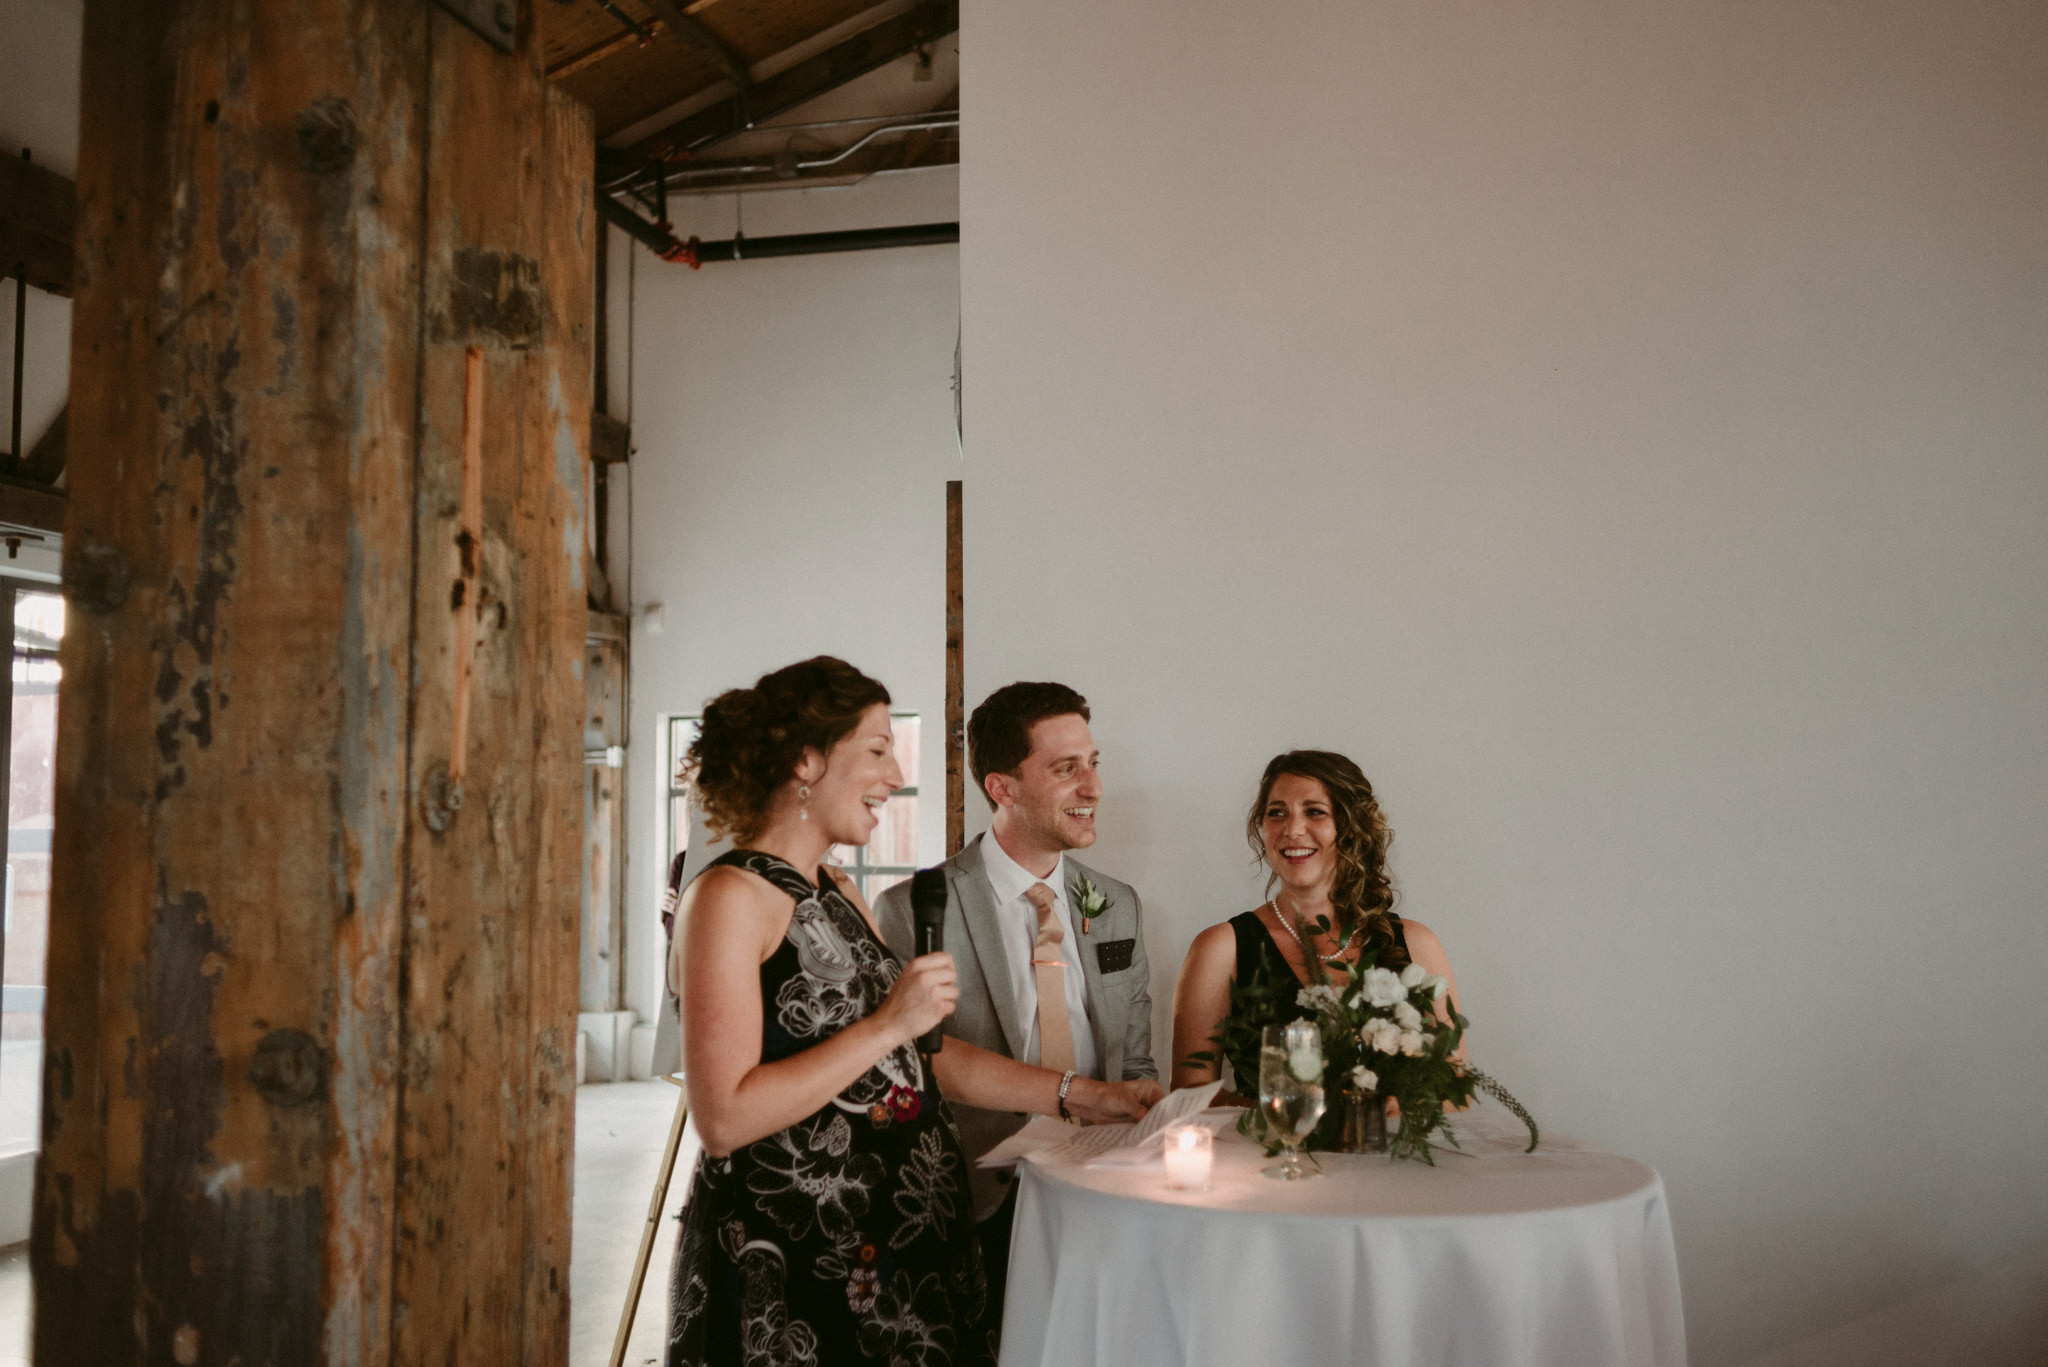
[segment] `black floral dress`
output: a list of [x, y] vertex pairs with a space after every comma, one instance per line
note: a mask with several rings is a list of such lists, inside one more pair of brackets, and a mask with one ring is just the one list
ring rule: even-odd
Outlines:
[[[894, 1050], [816, 1113], [725, 1158], [701, 1157], [688, 1196], [672, 1275], [668, 1367], [821, 1367], [825, 1364], [992, 1365], [995, 1351], [985, 1277], [968, 1196], [964, 1152], [949, 1109], [913, 1045]], [[764, 1063], [784, 1058], [827, 1039], [882, 1005], [900, 964], [821, 869], [816, 887], [786, 861], [755, 851], [733, 851], [717, 861], [758, 873], [797, 902], [784, 942], [760, 969]]]

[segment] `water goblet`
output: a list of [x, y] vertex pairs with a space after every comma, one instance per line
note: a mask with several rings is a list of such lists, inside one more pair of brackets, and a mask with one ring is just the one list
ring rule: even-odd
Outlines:
[[1282, 1162], [1262, 1170], [1265, 1175], [1289, 1182], [1317, 1175], [1302, 1167], [1300, 1146], [1322, 1118], [1325, 1108], [1322, 1047], [1318, 1028], [1312, 1020], [1297, 1021], [1263, 1028], [1260, 1058], [1260, 1101], [1268, 1126], [1285, 1150]]

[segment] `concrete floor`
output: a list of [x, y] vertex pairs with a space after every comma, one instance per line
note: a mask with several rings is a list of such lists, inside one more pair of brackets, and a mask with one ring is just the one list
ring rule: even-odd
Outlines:
[[29, 1367], [29, 1283], [27, 1243], [20, 1243], [0, 1251], [0, 1367]]
[[[570, 1367], [607, 1367], [680, 1089], [666, 1081], [590, 1084], [578, 1089], [576, 1175], [571, 1275]], [[676, 1239], [675, 1220], [700, 1151], [694, 1127], [687, 1128], [624, 1361], [627, 1367], [644, 1367], [662, 1360], [667, 1316], [667, 1280]]]
[[[570, 1367], [607, 1367], [679, 1091], [664, 1081], [586, 1085], [577, 1092], [575, 1188], [572, 1237]], [[650, 1261], [645, 1288], [624, 1361], [630, 1367], [660, 1363], [666, 1319], [666, 1284], [677, 1229], [673, 1219], [664, 1217]], [[26, 1244], [0, 1249], [0, 1367], [28, 1367], [30, 1304]], [[665, 1215], [672, 1218], [685, 1193], [699, 1151], [693, 1127], [685, 1135]]]

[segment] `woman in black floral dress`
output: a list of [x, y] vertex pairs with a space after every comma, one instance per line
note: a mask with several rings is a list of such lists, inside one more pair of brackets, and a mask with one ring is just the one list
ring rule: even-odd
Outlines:
[[685, 765], [710, 826], [742, 846], [706, 868], [682, 897], [671, 974], [683, 1003], [685, 1072], [693, 1117], [706, 1146], [690, 1190], [671, 1282], [670, 1367], [821, 1367], [825, 1364], [993, 1364], [996, 1340], [966, 1186], [965, 1157], [940, 1085], [974, 1104], [1101, 1120], [1139, 1117], [1157, 1086], [1075, 1079], [1062, 1106], [1059, 1074], [952, 1042], [925, 1059], [913, 1042], [949, 1014], [958, 995], [950, 957], [934, 953], [901, 965], [883, 944], [852, 881], [822, 861], [831, 845], [865, 845], [888, 796], [904, 782], [894, 759], [885, 689], [842, 661], [821, 656], [778, 671], [710, 703]]

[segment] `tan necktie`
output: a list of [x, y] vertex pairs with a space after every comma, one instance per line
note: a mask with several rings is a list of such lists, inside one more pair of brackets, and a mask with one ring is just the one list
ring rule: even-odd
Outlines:
[[1028, 887], [1024, 895], [1037, 911], [1038, 925], [1032, 960], [1037, 992], [1041, 1048], [1041, 1066], [1063, 1073], [1074, 1068], [1074, 1050], [1064, 985], [1064, 966], [1061, 949], [1065, 933], [1055, 911], [1055, 893], [1043, 882]]

